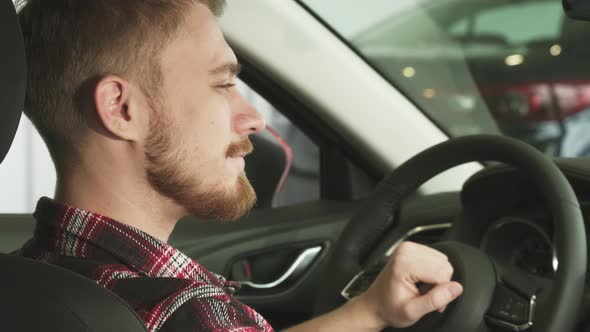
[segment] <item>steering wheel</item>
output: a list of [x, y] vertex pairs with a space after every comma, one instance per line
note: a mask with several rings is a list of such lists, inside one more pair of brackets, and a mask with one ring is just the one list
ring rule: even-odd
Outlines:
[[578, 201], [570, 184], [553, 161], [525, 143], [507, 137], [487, 135], [476, 135], [449, 140], [426, 150], [407, 161], [381, 182], [346, 226], [331, 252], [323, 278], [323, 283], [316, 304], [316, 313], [322, 313], [335, 308], [345, 301], [341, 291], [368, 274], [365, 264], [371, 253], [384, 237], [397, 223], [395, 216], [404, 198], [434, 176], [453, 167], [472, 161], [498, 161], [515, 167], [540, 191], [552, 215], [555, 253], [559, 264], [553, 280], [542, 282], [522, 270], [495, 260], [466, 241], [478, 221], [465, 212], [453, 225], [446, 242], [436, 243], [433, 247], [447, 255], [455, 271], [452, 279], [464, 284], [464, 294], [449, 305], [443, 314], [437, 312], [427, 315], [415, 325], [404, 330], [415, 332], [422, 331], [454, 332], [465, 331], [525, 330], [534, 325], [534, 332], [568, 332], [575, 326], [582, 302], [586, 270], [586, 237], [584, 222]]

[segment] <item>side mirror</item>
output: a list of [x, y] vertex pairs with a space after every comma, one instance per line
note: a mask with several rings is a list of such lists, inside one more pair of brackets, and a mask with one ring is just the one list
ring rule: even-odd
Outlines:
[[562, 0], [563, 7], [567, 16], [573, 19], [586, 21], [590, 21], [590, 0]]

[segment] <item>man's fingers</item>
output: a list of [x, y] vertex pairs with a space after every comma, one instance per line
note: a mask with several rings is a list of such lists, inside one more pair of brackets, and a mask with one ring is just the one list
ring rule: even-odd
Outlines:
[[397, 247], [395, 252], [410, 252], [414, 254], [414, 255], [418, 253], [425, 254], [432, 257], [437, 257], [443, 260], [448, 260], [447, 256], [441, 252], [425, 245], [413, 242], [407, 241], [403, 242]]
[[392, 272], [403, 280], [408, 276], [413, 280], [433, 284], [440, 284], [450, 281], [453, 273], [453, 268], [445, 255], [431, 248], [413, 243], [404, 243], [404, 246], [400, 245], [392, 257]]
[[450, 282], [438, 285], [422, 296], [413, 299], [407, 303], [404, 311], [408, 317], [408, 320], [414, 321], [418, 321], [420, 318], [429, 313], [436, 310], [440, 310], [444, 308], [452, 301], [462, 294], [463, 288], [458, 282]]

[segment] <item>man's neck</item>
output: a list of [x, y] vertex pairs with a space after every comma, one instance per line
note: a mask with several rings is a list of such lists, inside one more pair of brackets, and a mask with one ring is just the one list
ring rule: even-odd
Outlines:
[[138, 174], [126, 174], [122, 172], [114, 175], [99, 171], [102, 167], [79, 165], [58, 177], [58, 181], [55, 198], [57, 202], [67, 204], [85, 210], [100, 214], [136, 228], [165, 242], [167, 241], [176, 223], [184, 214], [184, 210], [174, 202], [158, 193], [144, 180], [138, 178]]

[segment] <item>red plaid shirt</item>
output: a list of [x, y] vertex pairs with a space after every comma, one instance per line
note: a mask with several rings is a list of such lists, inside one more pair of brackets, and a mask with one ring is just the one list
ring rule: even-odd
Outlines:
[[41, 198], [34, 214], [37, 221], [34, 237], [19, 251], [21, 255], [60, 266], [84, 275], [112, 291], [129, 303], [145, 322], [149, 331], [241, 331], [245, 332], [272, 331], [271, 327], [257, 312], [236, 300], [232, 294], [239, 285], [209, 271], [182, 253], [163, 242], [139, 230], [103, 216], [69, 206], [58, 204], [47, 198]]

